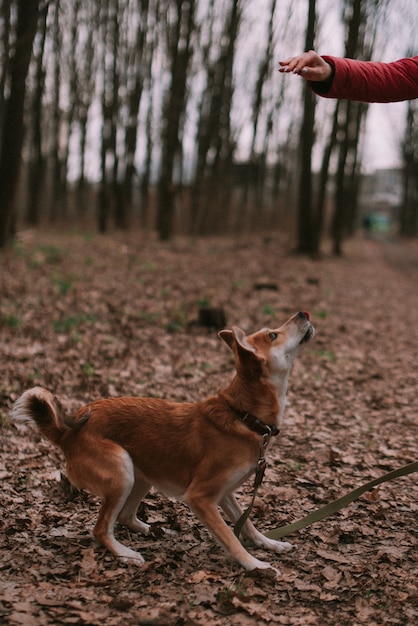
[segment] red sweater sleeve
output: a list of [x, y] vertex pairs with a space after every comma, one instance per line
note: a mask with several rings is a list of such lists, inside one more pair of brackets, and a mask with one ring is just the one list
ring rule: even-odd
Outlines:
[[334, 68], [334, 75], [331, 84], [325, 84], [310, 82], [311, 87], [316, 94], [326, 97], [367, 102], [393, 102], [418, 98], [418, 56], [398, 60], [390, 63], [357, 61], [352, 59], [327, 56], [322, 56]]

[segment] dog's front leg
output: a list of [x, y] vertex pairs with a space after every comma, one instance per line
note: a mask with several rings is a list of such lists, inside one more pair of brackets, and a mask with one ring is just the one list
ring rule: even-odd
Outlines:
[[[256, 546], [268, 550], [279, 552], [292, 551], [293, 545], [287, 542], [276, 541], [268, 538], [258, 531], [248, 519], [244, 525], [241, 532], [244, 539], [248, 539], [250, 541]], [[234, 495], [235, 494], [229, 494], [220, 501], [220, 505], [230, 520], [235, 524], [242, 515], [242, 511]]]
[[225, 522], [220, 513], [215, 502], [199, 495], [186, 493], [184, 500], [213, 536], [230, 556], [247, 570], [262, 569], [275, 569], [267, 563], [259, 560], [248, 553]]

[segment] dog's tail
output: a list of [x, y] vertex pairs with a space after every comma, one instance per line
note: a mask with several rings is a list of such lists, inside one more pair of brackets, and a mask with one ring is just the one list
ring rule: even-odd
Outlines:
[[13, 421], [20, 422], [32, 421], [36, 423], [40, 431], [49, 441], [58, 446], [63, 435], [70, 430], [77, 430], [89, 419], [89, 411], [86, 412], [81, 419], [75, 419], [67, 415], [63, 407], [54, 395], [49, 391], [41, 387], [35, 387], [24, 392], [18, 399], [13, 406], [11, 416]]

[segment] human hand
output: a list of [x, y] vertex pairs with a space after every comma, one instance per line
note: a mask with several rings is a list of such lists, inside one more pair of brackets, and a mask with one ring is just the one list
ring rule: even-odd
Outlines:
[[330, 64], [325, 61], [322, 57], [312, 50], [311, 50], [300, 55], [278, 62], [280, 66], [279, 71], [283, 73], [291, 73], [300, 75], [307, 80], [311, 81], [322, 82], [330, 78], [332, 71]]

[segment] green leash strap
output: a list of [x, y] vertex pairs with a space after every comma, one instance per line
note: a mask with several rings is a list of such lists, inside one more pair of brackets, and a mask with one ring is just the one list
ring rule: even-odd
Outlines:
[[389, 472], [380, 477], [369, 482], [355, 489], [344, 496], [311, 513], [305, 517], [291, 524], [273, 529], [265, 533], [266, 537], [277, 540], [299, 530], [304, 528], [313, 523], [321, 520], [337, 512], [358, 498], [367, 491], [382, 483], [396, 479], [418, 471], [418, 461], [416, 461]]
[[239, 538], [241, 531], [251, 512], [254, 504], [258, 489], [262, 482], [264, 475], [266, 467], [266, 462], [264, 456], [261, 456], [258, 462], [254, 482], [253, 493], [251, 501], [247, 509], [246, 510], [237, 521], [234, 526], [234, 533], [237, 538]]

